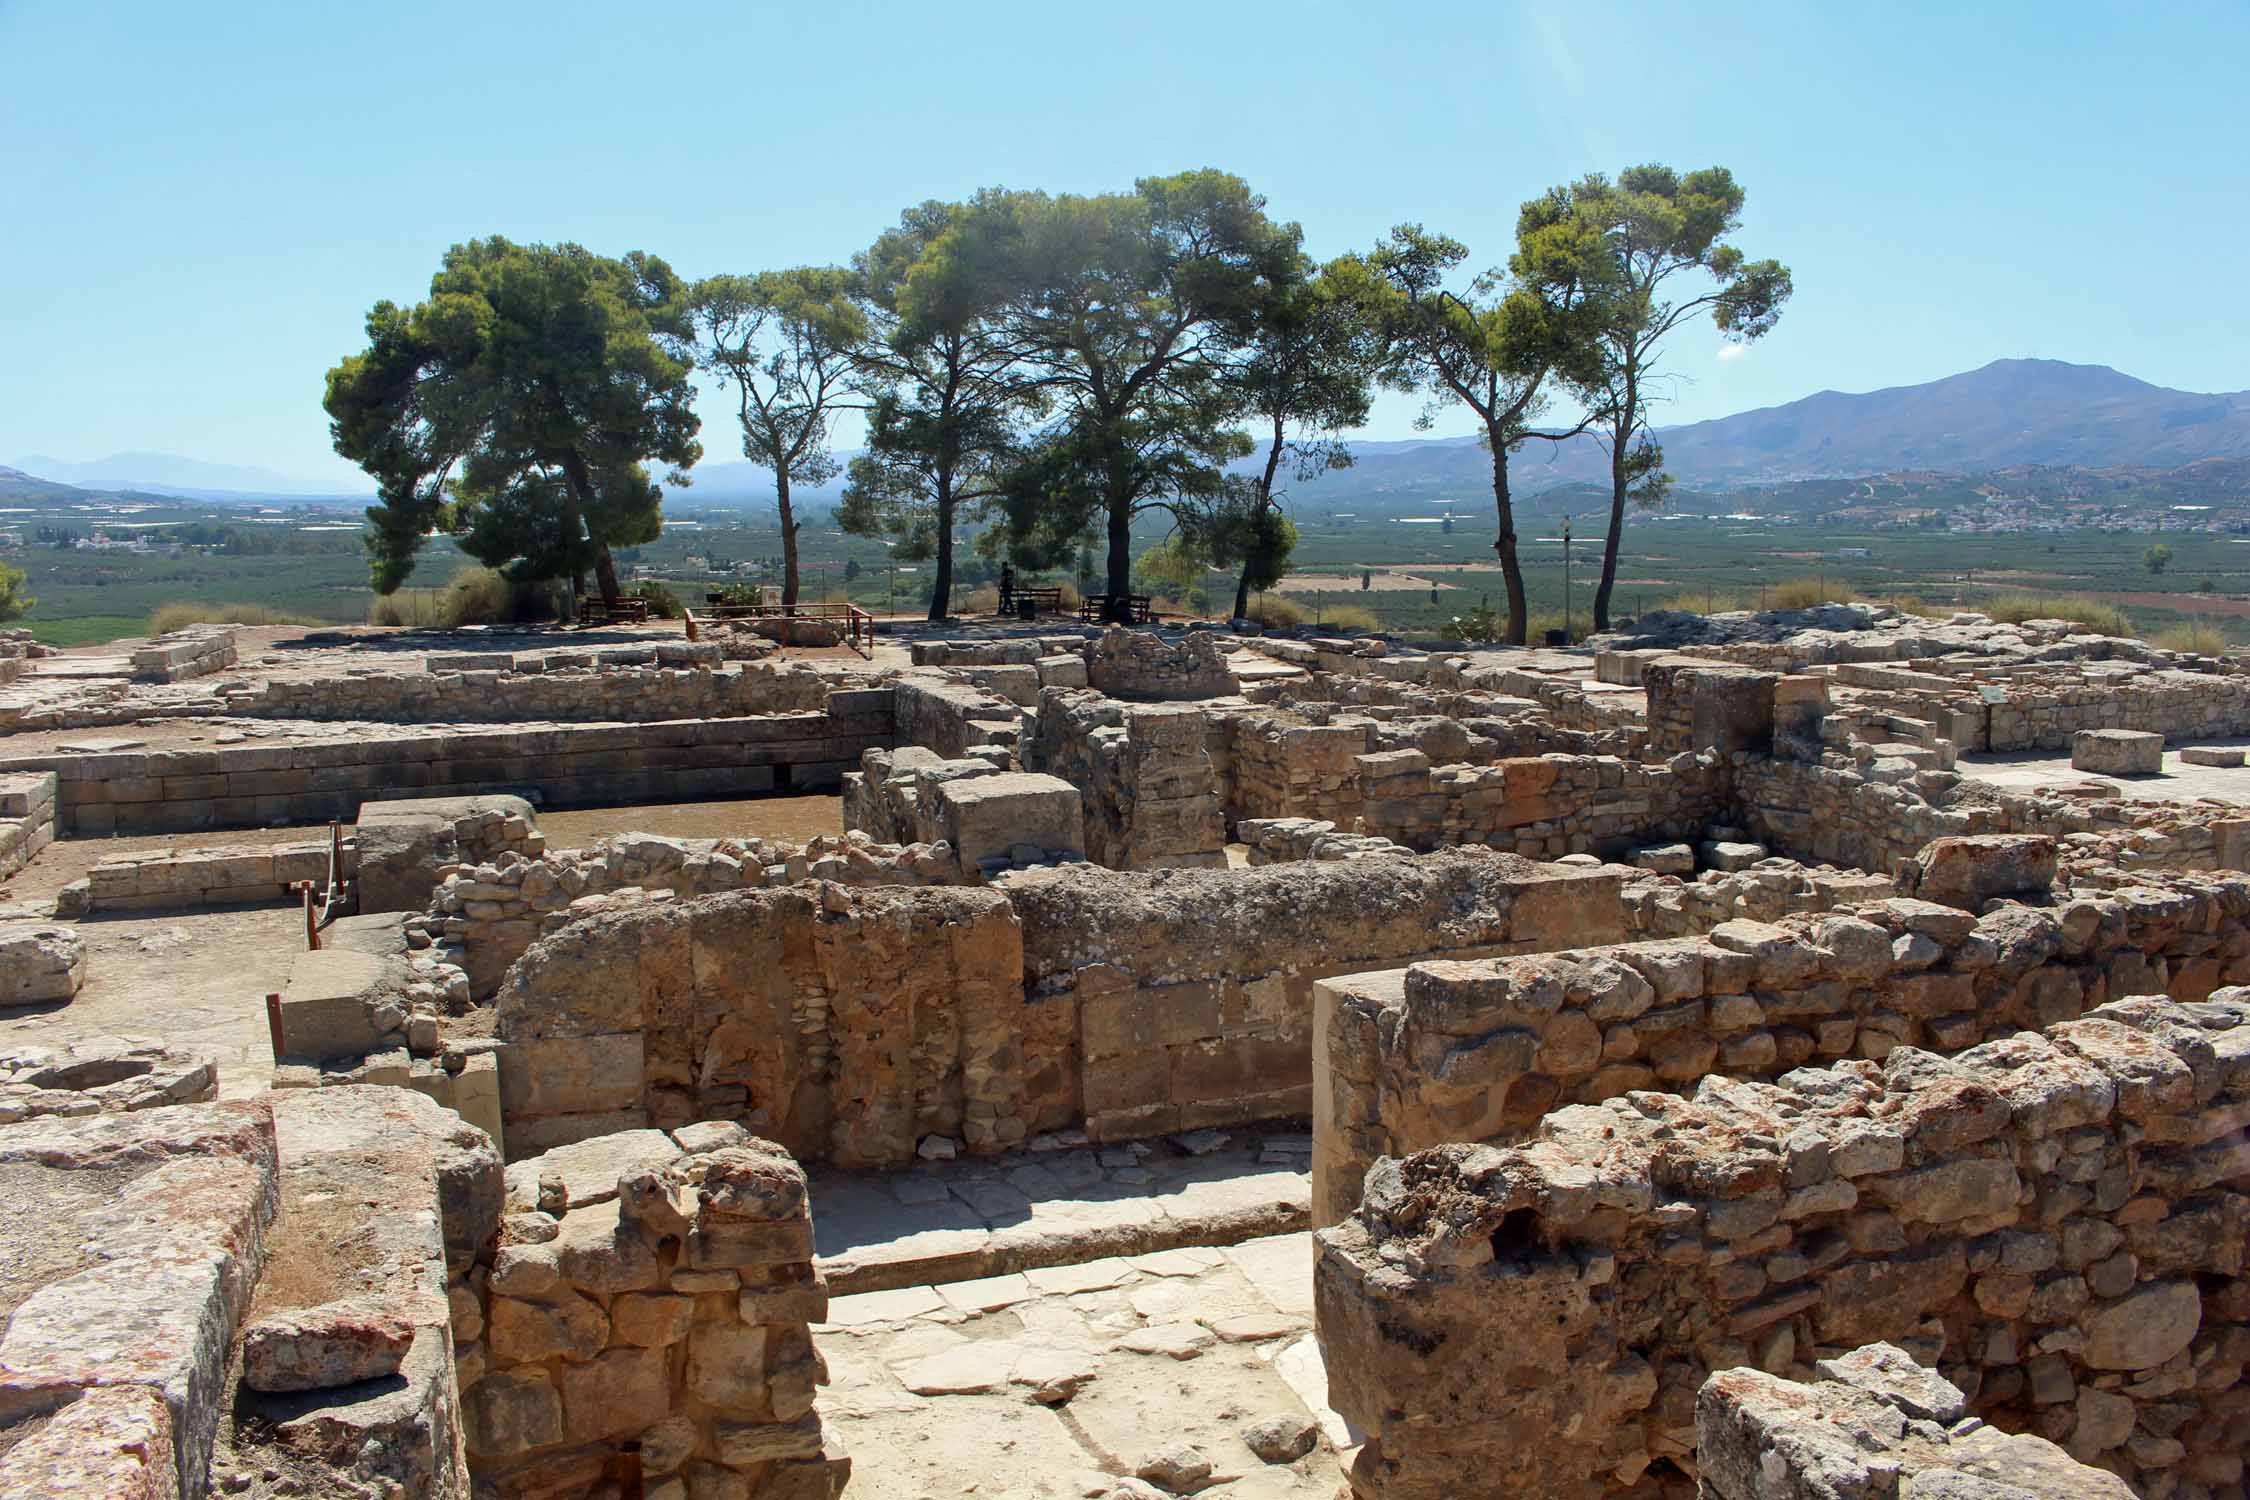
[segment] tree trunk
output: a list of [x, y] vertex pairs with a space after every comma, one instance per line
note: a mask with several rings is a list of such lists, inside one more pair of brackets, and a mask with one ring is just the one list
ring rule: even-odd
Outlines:
[[1509, 486], [1508, 457], [1502, 435], [1496, 426], [1488, 426], [1488, 439], [1493, 465], [1493, 484], [1497, 521], [1497, 535], [1494, 547], [1500, 561], [1508, 607], [1508, 623], [1504, 639], [1507, 644], [1523, 646], [1526, 642], [1528, 607], [1517, 549], [1517, 541]]
[[927, 617], [930, 622], [943, 622], [949, 614], [953, 564], [953, 501], [950, 472], [940, 469], [936, 484], [936, 522], [937, 526], [935, 570]]
[[1609, 607], [1616, 574], [1628, 494], [1626, 471], [1628, 449], [1636, 423], [1637, 383], [1628, 377], [1625, 390], [1624, 416], [1610, 424], [1610, 448], [1612, 497], [1600, 579], [1594, 598], [1593, 628], [1597, 633], [1610, 629]]
[[594, 562], [595, 577], [606, 608], [614, 614], [620, 599], [620, 590], [615, 567], [608, 545], [597, 541]]
[[[1272, 490], [1274, 479], [1285, 444], [1284, 423], [1277, 415], [1273, 423], [1273, 434], [1258, 491], [1259, 502], [1253, 513], [1252, 536], [1256, 535], [1256, 524], [1272, 506]], [[1233, 619], [1245, 618], [1248, 606], [1249, 572], [1255, 557], [1246, 555], [1242, 572], [1238, 581]]]
[[591, 529], [585, 518], [592, 510], [594, 502], [590, 476], [583, 457], [574, 451], [566, 451], [560, 462], [573, 500], [573, 508], [565, 520], [574, 543], [582, 536], [593, 540], [595, 551], [595, 574], [605, 607], [614, 612], [620, 599], [615, 569], [606, 542], [591, 538]]
[[777, 465], [776, 476], [779, 524], [784, 552], [784, 578], [782, 603], [784, 610], [792, 612], [798, 601], [800, 584], [797, 542], [797, 525], [794, 518], [786, 469]]
[[1612, 495], [1599, 582], [1594, 595], [1592, 630], [1597, 633], [1610, 630], [1610, 602], [1615, 580], [1627, 498], [1624, 468], [1624, 437], [1613, 427], [1611, 449]]
[[1107, 601], [1104, 613], [1104, 623], [1131, 624], [1131, 505], [1129, 501], [1113, 501], [1109, 509], [1107, 532]]

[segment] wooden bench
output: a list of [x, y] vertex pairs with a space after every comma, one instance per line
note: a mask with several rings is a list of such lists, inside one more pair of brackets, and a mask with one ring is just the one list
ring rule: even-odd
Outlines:
[[638, 596], [624, 596], [619, 599], [614, 610], [598, 599], [584, 601], [580, 608], [579, 628], [620, 624], [646, 624], [649, 617], [649, 600]]
[[1019, 588], [1014, 591], [1013, 601], [1030, 600], [1038, 612], [1059, 613], [1063, 611], [1062, 590], [1059, 586], [1039, 588]]
[[[1153, 619], [1153, 595], [1128, 595], [1128, 623], [1148, 625]], [[1105, 619], [1110, 595], [1088, 595], [1081, 603], [1079, 617], [1082, 622], [1097, 623]]]

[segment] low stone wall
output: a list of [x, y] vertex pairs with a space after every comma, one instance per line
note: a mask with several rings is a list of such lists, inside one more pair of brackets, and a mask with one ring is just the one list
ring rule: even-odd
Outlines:
[[592, 913], [537, 942], [509, 971], [494, 1002], [509, 1152], [518, 1156], [617, 1130], [734, 1119], [798, 1155], [850, 1166], [890, 1166], [910, 1161], [924, 1135], [959, 1137], [992, 1150], [1073, 1121], [1069, 1028], [1025, 1003], [1020, 929], [1006, 899], [991, 890], [862, 888], [813, 882]]
[[1032, 1011], [1075, 1041], [1069, 1107], [1096, 1140], [1130, 1139], [1179, 1129], [1304, 1115], [1311, 1104], [1314, 981], [1363, 966], [1374, 956], [1527, 952], [1620, 934], [1619, 871], [1558, 869], [1500, 856], [1465, 854], [1280, 865], [1255, 870], [1122, 876], [1085, 868], [1010, 876], [1000, 884], [1022, 925], [1023, 987]]
[[1878, 1342], [1814, 1365], [1815, 1383], [1797, 1383], [1750, 1367], [1721, 1371], [1707, 1379], [1695, 1402], [1698, 1493], [1712, 1500], [1769, 1500], [1775, 1496], [1867, 1495], [1954, 1496], [1964, 1500], [2006, 1500], [2025, 1495], [2061, 1500], [2133, 1500], [2133, 1491], [2112, 1473], [2079, 1462], [2055, 1444], [2033, 1434], [2005, 1432], [1970, 1414], [1964, 1393], [1897, 1346]]
[[813, 878], [855, 885], [960, 884], [959, 868], [949, 849], [927, 845], [884, 846], [857, 835], [816, 838], [804, 846], [762, 839], [676, 839], [627, 833], [580, 849], [527, 858], [503, 854], [487, 861], [444, 868], [427, 912], [407, 918], [407, 942], [465, 971], [474, 998], [491, 996], [508, 969], [542, 933], [565, 925], [578, 905], [633, 888], [688, 897], [786, 885]]
[[462, 1379], [450, 1310], [472, 1295], [490, 1253], [504, 1198], [500, 1161], [483, 1133], [425, 1099], [396, 1088], [336, 1088], [273, 1095], [281, 1212], [268, 1235], [266, 1268], [243, 1326], [226, 1401], [233, 1420], [213, 1463], [216, 1495], [248, 1492], [267, 1475], [287, 1475], [306, 1494], [454, 1500], [473, 1491], [463, 1440]]
[[2115, 729], [2161, 733], [2174, 743], [2250, 736], [2250, 676], [2142, 668], [2120, 663], [2097, 669], [2095, 681], [2077, 672], [2046, 683], [2015, 681], [1999, 686], [1986, 706], [1983, 741], [1962, 748], [1996, 752], [2068, 749], [2074, 732], [2092, 729]]
[[920, 746], [946, 759], [962, 759], [975, 747], [996, 744], [1014, 750], [1027, 716], [1018, 705], [972, 683], [953, 680], [939, 671], [920, 671], [901, 675], [890, 688], [895, 735], [883, 739], [884, 746]]
[[0, 1131], [0, 1162], [10, 1174], [9, 1218], [74, 1251], [59, 1257], [30, 1254], [21, 1226], [10, 1231], [9, 1319], [0, 1342], [0, 1425], [56, 1414], [52, 1421], [0, 1455], [0, 1493], [149, 1495], [163, 1500], [204, 1494], [225, 1401], [227, 1349], [248, 1308], [266, 1256], [280, 1198], [272, 1105], [263, 1098], [144, 1112], [33, 1119]]
[[1230, 696], [1237, 690], [1215, 634], [1195, 630], [1169, 641], [1154, 631], [1111, 627], [1093, 642], [1086, 655], [1089, 686], [1113, 697], [1134, 701], [1200, 700]]
[[1976, 1415], [2004, 1430], [2031, 1430], [2115, 1471], [2143, 1495], [2218, 1493], [2241, 1482], [2242, 1363], [2250, 1348], [2250, 1286], [2242, 1276], [2250, 1168], [2240, 1140], [2250, 1113], [2250, 991], [2224, 991], [2205, 1004], [2131, 998], [1946, 1059], [1914, 1048], [1790, 1074], [1776, 1085], [1708, 1080], [1691, 1100], [1647, 1092], [1553, 1113], [1524, 1147], [1443, 1146], [1379, 1168], [1353, 1218], [1317, 1234], [1316, 1308], [1331, 1405], [1369, 1435], [1350, 1474], [1364, 1500], [1488, 1493], [1562, 1497], [1688, 1493], [1698, 1393], [1711, 1371], [1747, 1365], [1783, 1372], [1883, 1339], [1935, 1364]]
[[2250, 877], [2080, 896], [2048, 910], [2005, 903], [1985, 915], [1901, 897], [1822, 916], [1722, 923], [1705, 937], [1485, 962], [1421, 963], [1401, 972], [1357, 975], [1316, 986], [1315, 1222], [1329, 1223], [1349, 1212], [1372, 1163], [1448, 1142], [1521, 1137], [1557, 1106], [1598, 1102], [1641, 1089], [1690, 1090], [1706, 1077], [1771, 1078], [1798, 1067], [1851, 1056], [1880, 1061], [1898, 1046], [1924, 1045], [1948, 1054], [2022, 1028], [2065, 1021], [2116, 996], [2161, 992], [2197, 1001], [2220, 986], [2250, 981]]
[[223, 713], [237, 717], [356, 722], [449, 723], [629, 722], [758, 716], [820, 711], [839, 680], [803, 664], [724, 665], [717, 647], [677, 642], [591, 654], [457, 654], [428, 657], [416, 670], [263, 680], [223, 693]]
[[592, 1493], [624, 1471], [656, 1494], [725, 1496], [733, 1500], [835, 1500], [850, 1473], [849, 1461], [815, 1407], [816, 1385], [826, 1378], [808, 1326], [826, 1320], [827, 1288], [813, 1264], [813, 1234], [804, 1174], [785, 1153], [728, 1123], [600, 1139], [510, 1168], [510, 1209], [490, 1270], [455, 1307], [469, 1450], [480, 1492], [508, 1499]]
[[[651, 899], [637, 888], [562, 906], [500, 981], [495, 999], [506, 1134], [514, 1155], [617, 1130], [734, 1118], [806, 1159], [863, 1167], [905, 1163], [932, 1134], [992, 1153], [1040, 1132], [1080, 1127], [1106, 1141], [1306, 1114], [1312, 1075], [1311, 989], [1315, 978], [1430, 956], [1529, 952], [1622, 938], [1621, 870], [1538, 866], [1502, 855], [1462, 853], [1256, 869], [1123, 875], [1082, 865], [1006, 874], [991, 887], [899, 889], [810, 880], [689, 901]], [[625, 865], [613, 845], [601, 878], [663, 878]]]
[[55, 837], [57, 817], [57, 779], [51, 771], [0, 775], [0, 879], [23, 869]]
[[1725, 771], [1715, 756], [1680, 756], [1667, 763], [1648, 765], [1606, 757], [1554, 755], [1502, 760], [1487, 766], [1460, 765], [1433, 767], [1422, 751], [1404, 750], [1359, 756], [1354, 764], [1364, 800], [1356, 826], [1359, 832], [1419, 849], [1475, 843], [1535, 858], [1594, 852], [1613, 853], [1641, 843], [1699, 839], [1705, 827], [1726, 814]]
[[[329, 839], [280, 844], [209, 846], [187, 850], [162, 850], [113, 857], [93, 867], [80, 890], [68, 895], [66, 915], [80, 915], [97, 911], [171, 910], [275, 902], [293, 898], [290, 887], [296, 882], [324, 882], [332, 854]], [[351, 842], [346, 841], [346, 873], [355, 865]]]
[[503, 792], [535, 793], [544, 806], [611, 805], [641, 801], [736, 797], [780, 790], [833, 789], [868, 747], [891, 742], [890, 693], [866, 690], [830, 694], [825, 712], [691, 721], [412, 733], [286, 745], [31, 756], [0, 761], [0, 772], [51, 773], [58, 778], [60, 827], [74, 834], [156, 833], [354, 820], [364, 802], [389, 798]]
[[213, 674], [233, 667], [238, 661], [236, 627], [204, 624], [193, 625], [155, 637], [130, 652], [134, 678], [144, 681], [170, 683]]
[[1746, 869], [1731, 871], [1708, 870], [1691, 880], [1665, 875], [1640, 875], [1628, 880], [1623, 892], [1629, 933], [1636, 939], [1682, 937], [1708, 932], [1725, 921], [1744, 919], [1770, 923], [1792, 914], [1826, 911], [1890, 897], [1896, 891], [1893, 878], [1826, 866], [1811, 867], [1771, 856]]

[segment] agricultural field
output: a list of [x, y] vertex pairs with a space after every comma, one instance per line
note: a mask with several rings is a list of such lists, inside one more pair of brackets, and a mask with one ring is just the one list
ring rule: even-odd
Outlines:
[[[2250, 537], [2205, 532], [2076, 531], [2001, 536], [1886, 528], [1853, 530], [1815, 521], [1740, 520], [1682, 506], [1677, 512], [1632, 518], [1620, 564], [1614, 611], [1622, 617], [1659, 608], [1734, 609], [1774, 603], [1784, 584], [1932, 608], [2048, 609], [2055, 600], [2087, 600], [2116, 609], [2135, 631], [2205, 644], [2250, 643]], [[76, 645], [145, 634], [153, 610], [168, 604], [257, 606], [286, 619], [365, 622], [374, 603], [351, 512], [331, 509], [270, 512], [182, 505], [178, 510], [136, 507], [130, 524], [153, 535], [218, 537], [216, 544], [158, 545], [148, 552], [51, 545], [61, 531], [89, 532], [85, 517], [19, 514], [11, 519], [22, 544], [6, 551], [39, 602], [24, 624], [46, 643]], [[1427, 519], [1354, 516], [1301, 508], [1294, 571], [1276, 592], [1317, 621], [1337, 617], [1425, 640], [1479, 605], [1505, 608], [1488, 513], [1464, 502]], [[659, 582], [690, 604], [730, 582], [779, 582], [780, 534], [770, 511], [679, 507], [656, 542], [618, 554], [622, 573]], [[799, 532], [806, 598], [847, 599], [878, 613], [922, 613], [931, 567], [893, 562], [884, 542], [841, 534], [824, 511], [809, 512]], [[1567, 589], [1559, 516], [1540, 506], [1518, 523], [1536, 630], [1570, 625], [1583, 633], [1599, 564], [1599, 512], [1574, 515]], [[429, 618], [430, 600], [469, 562], [443, 539], [433, 541], [396, 606], [409, 622]], [[1177, 613], [1217, 613], [1231, 607], [1232, 577], [1213, 570], [1199, 589], [1159, 588]], [[973, 606], [998, 572], [965, 540], [957, 552], [956, 605]], [[2171, 553], [2163, 572], [2150, 572], [2145, 554], [2159, 543]], [[1022, 581], [1077, 583], [1075, 567]], [[1151, 526], [1137, 540], [1153, 546], [1163, 533]]]

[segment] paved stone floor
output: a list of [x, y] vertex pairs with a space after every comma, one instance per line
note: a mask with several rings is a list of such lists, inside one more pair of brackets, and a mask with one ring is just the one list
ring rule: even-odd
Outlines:
[[[821, 1404], [854, 1455], [853, 1493], [903, 1500], [1048, 1500], [1161, 1493], [1116, 1482], [1155, 1462], [1209, 1463], [1209, 1477], [1185, 1487], [1225, 1500], [1328, 1500], [1338, 1492], [1351, 1434], [1325, 1404], [1326, 1380], [1312, 1333], [1312, 1252], [1309, 1233], [1298, 1232], [1228, 1246], [1173, 1249], [964, 1281], [838, 1297], [814, 1337], [831, 1375]], [[1274, 1419], [1277, 1430], [1308, 1433], [1313, 1446], [1303, 1456], [1269, 1463], [1250, 1448], [1243, 1432]]]
[[[2133, 800], [2187, 801], [2207, 797], [2237, 804], [2250, 804], [2250, 768], [2218, 768], [2188, 765], [2179, 760], [2179, 746], [2168, 746], [2163, 756], [2161, 774], [2150, 776], [2096, 775], [2071, 768], [2068, 752], [1961, 756], [1956, 767], [1964, 775], [2010, 791], [2033, 792], [2060, 785], [2099, 781], [2117, 788], [2119, 796]], [[2200, 741], [2200, 745], [2250, 748], [2250, 740]]]
[[1224, 1245], [1307, 1226], [1311, 1140], [1303, 1131], [1247, 1130], [1192, 1132], [1156, 1141], [1105, 1147], [1088, 1146], [1079, 1132], [1039, 1138], [1031, 1148], [996, 1157], [930, 1162], [896, 1173], [849, 1173], [817, 1167], [810, 1171], [817, 1247], [833, 1291], [848, 1293], [985, 1276], [1189, 1245]]

